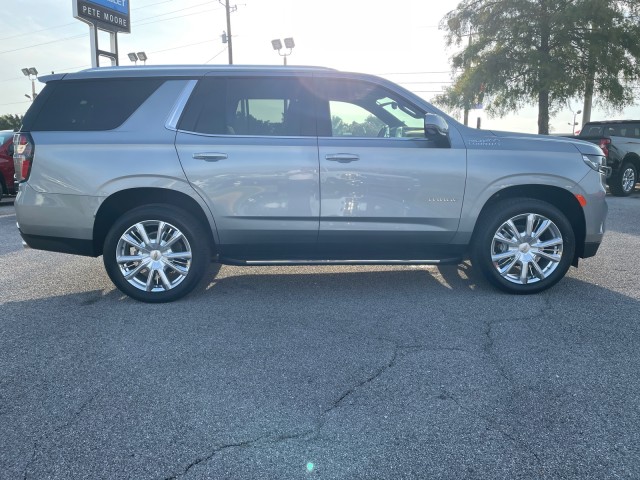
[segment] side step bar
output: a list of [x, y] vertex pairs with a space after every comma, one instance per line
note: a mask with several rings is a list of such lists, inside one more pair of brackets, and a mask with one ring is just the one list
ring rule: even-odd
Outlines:
[[449, 258], [428, 260], [240, 260], [228, 258], [220, 258], [218, 261], [223, 264], [243, 266], [298, 266], [341, 265], [431, 265], [454, 264], [461, 263], [463, 259], [460, 257]]

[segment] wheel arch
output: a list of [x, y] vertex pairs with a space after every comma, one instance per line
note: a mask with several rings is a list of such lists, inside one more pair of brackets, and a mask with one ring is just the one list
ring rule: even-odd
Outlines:
[[95, 255], [101, 255], [106, 236], [110, 228], [118, 218], [131, 209], [150, 204], [166, 204], [178, 207], [190, 213], [203, 225], [209, 236], [208, 241], [215, 252], [215, 241], [212, 229], [212, 225], [201, 205], [187, 194], [173, 190], [161, 188], [136, 188], [122, 190], [110, 195], [100, 206], [96, 214], [93, 232], [93, 243]]
[[[546, 202], [558, 208], [561, 212], [565, 214], [573, 229], [576, 243], [573, 264], [576, 265], [579, 258], [583, 256], [586, 233], [586, 222], [584, 213], [577, 198], [569, 191], [559, 187], [544, 185], [518, 185], [505, 188], [493, 194], [486, 202], [482, 208], [477, 218], [480, 220], [487, 210], [500, 201], [517, 198], [532, 198]], [[472, 237], [472, 243], [478, 228], [479, 222], [476, 221]]]
[[640, 155], [634, 152], [629, 152], [622, 160], [621, 165], [627, 162], [628, 162], [632, 163], [635, 167], [637, 172], [640, 172]]

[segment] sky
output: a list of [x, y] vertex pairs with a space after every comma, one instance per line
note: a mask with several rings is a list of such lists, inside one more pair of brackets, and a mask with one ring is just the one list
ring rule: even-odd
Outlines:
[[[446, 47], [444, 32], [438, 27], [442, 18], [457, 6], [459, 0], [402, 0], [373, 2], [369, 0], [237, 0], [229, 0], [235, 10], [231, 15], [234, 64], [282, 64], [283, 58], [272, 48], [271, 39], [293, 37], [296, 45], [288, 59], [289, 65], [316, 65], [378, 75], [398, 83], [428, 100], [451, 84], [450, 58], [457, 50]], [[24, 114], [30, 104], [31, 82], [20, 72], [23, 67], [35, 67], [41, 75], [76, 71], [91, 67], [89, 26], [73, 17], [73, 0], [12, 0], [12, 9], [4, 9], [0, 15], [0, 114]], [[220, 36], [226, 28], [225, 8], [216, 0], [130, 0], [131, 16], [131, 34], [118, 34], [120, 65], [132, 65], [126, 53], [146, 51], [149, 65], [184, 64], [227, 64], [229, 56]], [[488, 118], [482, 110], [471, 111], [471, 125], [479, 115], [482, 119], [482, 128], [537, 133], [537, 109], [532, 106], [502, 118]], [[582, 100], [576, 99], [551, 119], [551, 132], [570, 133], [575, 111], [582, 109]], [[615, 113], [594, 109], [591, 120], [640, 118], [640, 107], [635, 106]], [[99, 39], [100, 49], [109, 50], [108, 34]], [[36, 92], [43, 87], [36, 81]]]

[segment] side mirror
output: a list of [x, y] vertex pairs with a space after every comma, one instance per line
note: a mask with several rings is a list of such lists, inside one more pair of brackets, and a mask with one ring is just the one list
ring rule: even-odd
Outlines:
[[9, 144], [7, 150], [7, 155], [12, 157], [14, 153], [14, 146], [12, 142], [10, 143]]
[[447, 122], [440, 116], [436, 114], [426, 113], [424, 120], [424, 130], [426, 138], [435, 142], [437, 147], [444, 148], [450, 148], [451, 144], [449, 136], [449, 128]]

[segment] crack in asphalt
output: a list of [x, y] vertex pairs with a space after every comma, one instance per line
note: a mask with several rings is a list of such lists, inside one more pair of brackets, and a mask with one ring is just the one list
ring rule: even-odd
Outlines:
[[493, 362], [500, 376], [506, 380], [510, 384], [514, 384], [514, 378], [508, 372], [506, 366], [502, 363], [498, 354], [495, 350], [494, 326], [502, 324], [511, 323], [525, 322], [529, 320], [533, 320], [552, 313], [553, 308], [551, 302], [551, 298], [547, 295], [541, 297], [544, 301], [544, 306], [541, 311], [537, 314], [519, 318], [503, 319], [484, 322], [485, 328], [484, 332], [485, 340], [482, 350]]
[[234, 448], [249, 447], [267, 437], [266, 435], [252, 440], [226, 444], [220, 446], [216, 448], [207, 455], [200, 457], [196, 459], [185, 467], [182, 473], [175, 474], [165, 478], [165, 480], [174, 480], [187, 474], [191, 469], [204, 462], [205, 463], [212, 459], [216, 454], [227, 449]]
[[[400, 348], [396, 343], [386, 339], [376, 339], [380, 341], [390, 343], [393, 345], [393, 350], [391, 354], [391, 357], [387, 363], [383, 365], [372, 375], [350, 388], [342, 395], [328, 408], [324, 410], [323, 415], [324, 417], [334, 410], [340, 407], [340, 405], [344, 400], [355, 392], [355, 391], [364, 386], [371, 383], [381, 376], [384, 372], [393, 367], [397, 358], [398, 352]], [[323, 426], [324, 422], [320, 425]]]
[[519, 449], [531, 455], [540, 466], [544, 463], [532, 447], [525, 442], [519, 439], [501, 427], [501, 425], [489, 417], [481, 414], [466, 406], [461, 402], [452, 394], [447, 391], [442, 389], [438, 398], [451, 401], [457, 405], [462, 410], [486, 423], [490, 429], [500, 434], [514, 444]]
[[322, 412], [314, 427], [298, 433], [284, 434], [277, 435], [273, 433], [264, 435], [254, 439], [240, 442], [225, 444], [217, 447], [208, 454], [200, 457], [187, 465], [182, 472], [165, 477], [165, 480], [176, 480], [187, 474], [190, 470], [198, 465], [209, 461], [222, 451], [233, 448], [248, 448], [260, 445], [273, 445], [291, 440], [297, 440], [307, 437], [311, 439], [317, 437], [320, 431], [326, 424], [328, 415], [342, 406], [346, 399], [360, 389], [372, 383], [387, 371], [395, 366], [399, 354], [404, 351], [446, 351], [469, 352], [461, 348], [451, 347], [435, 348], [422, 345], [401, 345], [394, 341], [389, 339], [376, 337], [375, 340], [386, 343], [391, 344], [392, 348], [389, 360], [381, 366], [371, 375], [349, 388], [327, 408]]
[[63, 424], [55, 428], [49, 432], [44, 433], [34, 442], [32, 454], [23, 471], [23, 480], [27, 480], [29, 474], [28, 472], [34, 461], [39, 451], [41, 442], [49, 438], [50, 436], [55, 434], [77, 422], [82, 414], [87, 408], [98, 396], [101, 392], [101, 389], [96, 392], [88, 399], [72, 414], [72, 418]]

